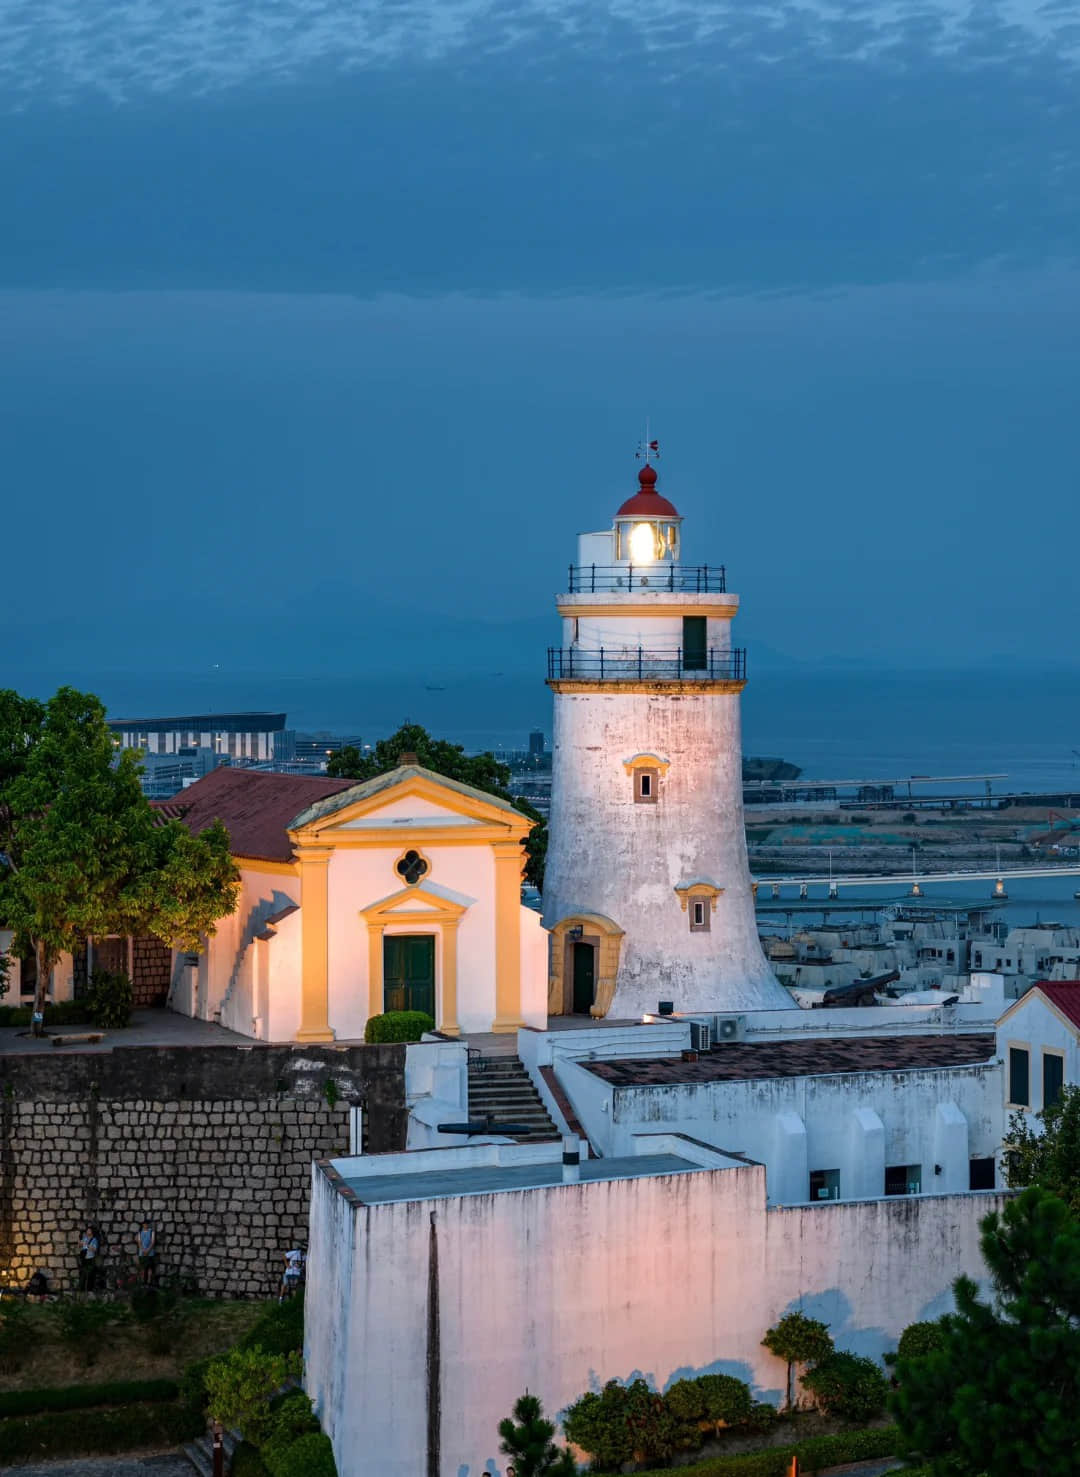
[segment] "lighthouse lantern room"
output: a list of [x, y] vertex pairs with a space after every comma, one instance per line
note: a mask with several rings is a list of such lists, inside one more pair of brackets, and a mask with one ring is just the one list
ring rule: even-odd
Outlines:
[[746, 680], [745, 653], [731, 645], [731, 625], [739, 604], [720, 565], [687, 566], [681, 562], [681, 516], [659, 490], [652, 443], [638, 474], [638, 490], [618, 507], [611, 529], [579, 536], [578, 562], [570, 566], [567, 591], [556, 599], [562, 623], [562, 644], [548, 652], [548, 681], [554, 696], [552, 802], [543, 905], [545, 926], [550, 930], [549, 1012], [627, 1018], [655, 1011], [666, 1001], [677, 1011], [717, 1012], [790, 1007], [790, 996], [773, 975], [759, 945], [743, 828], [740, 695]]

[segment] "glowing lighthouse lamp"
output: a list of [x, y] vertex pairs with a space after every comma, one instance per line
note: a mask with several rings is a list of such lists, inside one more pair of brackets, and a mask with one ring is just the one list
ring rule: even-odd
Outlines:
[[615, 519], [615, 559], [618, 564], [637, 566], [660, 563], [676, 563], [679, 558], [679, 526], [682, 521], [674, 506], [656, 491], [657, 473], [650, 460], [657, 455], [657, 442], [646, 442], [640, 455], [645, 461], [638, 475], [639, 490], [620, 507]]

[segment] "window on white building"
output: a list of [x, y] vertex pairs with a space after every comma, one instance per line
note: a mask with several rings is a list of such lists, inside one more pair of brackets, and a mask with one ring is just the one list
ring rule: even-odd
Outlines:
[[689, 915], [691, 932], [701, 932], [710, 931], [711, 908], [709, 898], [693, 898], [690, 904]]
[[1042, 1104], [1044, 1110], [1058, 1102], [1061, 1098], [1064, 1080], [1064, 1056], [1056, 1052], [1044, 1049], [1042, 1059], [1042, 1087], [1043, 1091]]
[[809, 1197], [810, 1201], [829, 1200], [838, 1200], [840, 1196], [840, 1169], [812, 1170], [809, 1177]]
[[1008, 1064], [1009, 1096], [1009, 1104], [1013, 1106], [1030, 1106], [1030, 1053], [1026, 1048], [1010, 1047]]
[[658, 778], [658, 770], [651, 768], [636, 768], [634, 772], [634, 798], [636, 803], [655, 804], [657, 800]]
[[970, 1159], [969, 1170], [969, 1189], [974, 1190], [992, 1190], [996, 1187], [995, 1182], [995, 1159], [991, 1157], [976, 1158]]
[[884, 1192], [886, 1196], [904, 1195], [921, 1193], [921, 1164], [908, 1165], [887, 1166], [885, 1170], [884, 1185]]

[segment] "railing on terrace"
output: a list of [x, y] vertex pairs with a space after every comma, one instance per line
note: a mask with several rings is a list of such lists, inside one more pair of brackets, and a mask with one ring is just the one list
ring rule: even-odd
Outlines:
[[648, 590], [703, 594], [726, 592], [726, 572], [724, 566], [689, 566], [662, 562], [645, 565], [602, 566], [594, 565], [569, 565], [569, 593], [594, 593], [598, 592]]
[[548, 648], [548, 680], [574, 679], [604, 681], [633, 680], [703, 680], [744, 681], [746, 677], [746, 649], [715, 648], [686, 650], [680, 647], [663, 650], [619, 647], [614, 649]]

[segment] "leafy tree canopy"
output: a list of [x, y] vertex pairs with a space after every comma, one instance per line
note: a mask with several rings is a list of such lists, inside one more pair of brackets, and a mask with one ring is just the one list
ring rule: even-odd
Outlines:
[[1056, 1194], [1068, 1204], [1075, 1215], [1080, 1217], [1080, 1087], [1064, 1086], [1059, 1101], [1039, 1112], [1040, 1132], [1031, 1126], [1026, 1115], [1019, 1113], [1012, 1115], [1009, 1126], [1005, 1164], [1007, 1183], [1012, 1188], [1038, 1185]]
[[43, 1006], [49, 969], [61, 952], [77, 948], [87, 934], [151, 935], [167, 944], [195, 950], [220, 917], [232, 911], [238, 892], [238, 874], [229, 852], [227, 831], [218, 823], [195, 839], [179, 821], [162, 822], [141, 791], [137, 753], [126, 749], [117, 756], [99, 699], [64, 686], [44, 705], [9, 690], [0, 691], [0, 916], [14, 932], [18, 949], [35, 953], [38, 965], [37, 1009]]
[[363, 753], [354, 746], [346, 746], [329, 758], [327, 772], [330, 776], [365, 781], [399, 767], [404, 754], [414, 754], [420, 766], [503, 799], [533, 821], [533, 828], [526, 840], [526, 881], [541, 888], [547, 845], [547, 829], [545, 819], [525, 800], [509, 792], [510, 769], [488, 752], [468, 756], [462, 746], [432, 737], [421, 725], [406, 723], [388, 738], [377, 741], [373, 749]]
[[763, 1346], [787, 1363], [787, 1403], [790, 1407], [794, 1401], [793, 1373], [796, 1365], [811, 1365], [821, 1362], [833, 1352], [834, 1344], [827, 1325], [796, 1309], [780, 1317], [776, 1325], [768, 1329], [761, 1342]]
[[1034, 1185], [982, 1221], [981, 1249], [997, 1293], [994, 1303], [983, 1302], [973, 1281], [963, 1276], [954, 1285], [956, 1311], [941, 1320], [942, 1345], [919, 1356], [898, 1359], [894, 1368], [899, 1387], [890, 1400], [907, 1452], [928, 1461], [935, 1473], [969, 1472], [1001, 1477], [1027, 1473], [1061, 1477], [1074, 1471], [1080, 1429], [1080, 1224], [1062, 1199]]

